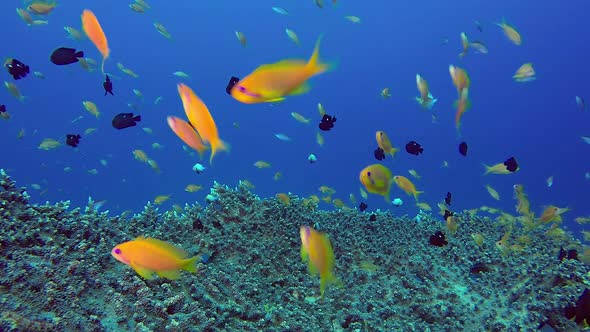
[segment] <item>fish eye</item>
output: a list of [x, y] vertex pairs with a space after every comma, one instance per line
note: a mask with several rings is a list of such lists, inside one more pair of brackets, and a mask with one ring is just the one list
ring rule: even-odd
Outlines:
[[117, 247], [114, 251], [114, 253], [118, 255], [121, 254], [121, 250], [118, 248]]
[[369, 176], [371, 176], [371, 172], [369, 170], [367, 173], [367, 176], [371, 177]]

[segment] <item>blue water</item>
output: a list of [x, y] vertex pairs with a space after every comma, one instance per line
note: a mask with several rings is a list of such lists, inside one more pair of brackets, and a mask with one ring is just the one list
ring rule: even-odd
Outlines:
[[[322, 10], [311, 1], [150, 1], [152, 9], [141, 15], [128, 9], [128, 2], [105, 0], [80, 3], [64, 0], [48, 18], [48, 26], [27, 27], [14, 11], [21, 1], [1, 1], [0, 20], [3, 27], [2, 57], [15, 57], [46, 75], [44, 80], [30, 76], [16, 82], [27, 100], [21, 104], [4, 89], [0, 90], [0, 104], [6, 104], [13, 119], [0, 122], [0, 166], [22, 185], [41, 184], [41, 190], [28, 189], [34, 202], [70, 200], [77, 206], [85, 204], [89, 196], [107, 202], [104, 208], [116, 212], [140, 209], [157, 195], [172, 194], [163, 207], [203, 200], [214, 180], [232, 186], [244, 178], [256, 185], [255, 192], [264, 198], [284, 191], [303, 196], [318, 194], [319, 185], [332, 186], [346, 203], [351, 192], [360, 200], [358, 174], [362, 168], [375, 162], [375, 130], [384, 130], [401, 153], [383, 161], [394, 173], [410, 177], [407, 171], [414, 168], [423, 178], [413, 182], [426, 193], [420, 198], [434, 207], [451, 190], [454, 211], [489, 205], [515, 214], [512, 185], [522, 183], [538, 216], [545, 204], [572, 208], [564, 216], [564, 225], [573, 228], [573, 217], [590, 215], [590, 182], [583, 177], [590, 169], [590, 148], [579, 136], [590, 136], [590, 112], [581, 112], [574, 100], [576, 94], [590, 101], [588, 26], [589, 3], [579, 0], [560, 3], [524, 1], [475, 1], [439, 2], [343, 1], [333, 8], [328, 0]], [[312, 91], [277, 105], [245, 105], [236, 101], [224, 92], [230, 76], [244, 77], [259, 65], [287, 58], [308, 58], [320, 33], [325, 35], [321, 47], [321, 58], [338, 63], [336, 70], [312, 79]], [[231, 144], [231, 153], [219, 152], [208, 169], [198, 176], [191, 169], [198, 160], [181, 149], [182, 143], [166, 125], [168, 114], [185, 118], [175, 84], [184, 81], [205, 101], [217, 123], [221, 138]], [[49, 62], [49, 54], [57, 47], [71, 47], [85, 51], [86, 56], [99, 60], [101, 56], [89, 40], [78, 42], [66, 38], [63, 26], [81, 27], [80, 14], [85, 7], [95, 12], [109, 40], [111, 55], [104, 69], [122, 78], [114, 81], [115, 96], [103, 96], [101, 71], [89, 73], [76, 64], [60, 67]], [[466, 69], [471, 78], [472, 109], [463, 117], [462, 137], [458, 137], [453, 122], [456, 93], [448, 72], [449, 63]], [[433, 125], [430, 112], [422, 110], [413, 98], [418, 95], [415, 82], [417, 72], [425, 78], [438, 102], [434, 107], [439, 121]], [[418, 212], [411, 197], [393, 187], [392, 198], [401, 197], [406, 204], [397, 209], [375, 194], [366, 201], [370, 211], [379, 208], [413, 216]], [[128, 102], [140, 103], [141, 126], [118, 131], [111, 127], [111, 118], [119, 112], [131, 112]], [[493, 164], [515, 156], [522, 169], [515, 174], [482, 176], [484, 163]], [[338, 120], [333, 131], [323, 133], [326, 145], [317, 146], [318, 101]], [[66, 134], [83, 134], [78, 151], [66, 145], [50, 152], [36, 149], [44, 137], [64, 140]], [[485, 42], [490, 52], [486, 55], [471, 52], [459, 60], [461, 31], [471, 39]], [[521, 32], [524, 44], [515, 47], [495, 24], [504, 17]], [[533, 62], [538, 80], [520, 84], [511, 80], [514, 72], [524, 62]], [[131, 150], [143, 149], [163, 170], [157, 174], [148, 165], [134, 160]], [[407, 154], [402, 148], [410, 139], [421, 143], [426, 152], [419, 157]], [[98, 120], [83, 109], [82, 100], [95, 101], [102, 114]], [[165, 40], [151, 24], [160, 21], [174, 37]], [[136, 79], [126, 76], [116, 68], [117, 61], [141, 75]], [[297, 46], [283, 33], [286, 27], [298, 33], [302, 45]], [[313, 119], [310, 125], [300, 124], [290, 117], [292, 111]], [[466, 159], [457, 153], [457, 144], [467, 140], [470, 150]], [[244, 49], [234, 36], [235, 29], [245, 33], [249, 45]], [[191, 182], [205, 186], [199, 193], [186, 193], [183, 188]], [[500, 203], [491, 198], [484, 187], [488, 183], [501, 194]], [[272, 169], [257, 169], [252, 164], [260, 159], [272, 163]], [[171, 73], [181, 70], [191, 74], [191, 80], [181, 80]], [[291, 136], [294, 142], [281, 142], [273, 136], [279, 132]], [[382, 88], [391, 87], [392, 98], [385, 100], [379, 96]], [[291, 15], [279, 15], [271, 10], [272, 5], [286, 8]], [[359, 25], [342, 18], [354, 14], [363, 20]], [[309, 153], [316, 153], [319, 162], [312, 165], [306, 161]], [[141, 103], [131, 89], [140, 89], [146, 99]], [[21, 142], [16, 136], [21, 127], [27, 130]], [[155, 141], [165, 146], [161, 151], [150, 148]], [[97, 127], [95, 134], [83, 135], [84, 129]], [[552, 175], [555, 183], [550, 189], [544, 181]], [[284, 174], [279, 181], [272, 180], [276, 170]], [[476, 30], [475, 20], [482, 22], [483, 32]], [[140, 127], [153, 128], [153, 135], [146, 134]], [[158, 106], [153, 103], [158, 95], [164, 98]], [[2, 80], [13, 81], [4, 70]], [[74, 168], [69, 174], [62, 170], [67, 166]], [[106, 167], [100, 164], [100, 158], [109, 161]], [[450, 168], [440, 168], [445, 159]], [[86, 172], [96, 167], [98, 175]]]

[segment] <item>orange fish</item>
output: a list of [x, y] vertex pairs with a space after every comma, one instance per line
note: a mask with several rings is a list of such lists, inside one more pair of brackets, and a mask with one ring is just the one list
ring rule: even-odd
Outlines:
[[57, 5], [58, 4], [54, 1], [49, 2], [39, 1], [34, 1], [34, 2], [30, 4], [27, 8], [27, 10], [36, 15], [46, 15], [50, 14]]
[[569, 208], [561, 208], [554, 206], [548, 206], [546, 207], [545, 207], [543, 212], [540, 218], [539, 217], [539, 222], [544, 223], [557, 222], [561, 222], [562, 220], [561, 214], [565, 213], [565, 212], [569, 211]]
[[462, 58], [466, 55], [470, 45], [470, 43], [465, 33], [463, 31], [460, 35], [461, 38], [463, 51], [459, 54], [459, 57]]
[[434, 105], [437, 101], [430, 92], [428, 84], [426, 80], [422, 78], [418, 73], [416, 76], [416, 81], [417, 87], [420, 93], [420, 97], [416, 97], [416, 101], [424, 108], [430, 110]]
[[409, 195], [415, 196], [414, 197], [417, 202], [418, 200], [418, 195], [423, 193], [423, 191], [418, 191], [413, 183], [407, 178], [403, 176], [399, 175], [393, 177], [393, 181], [396, 183], [399, 188], [403, 190]]
[[456, 101], [455, 102], [456, 111], [455, 116], [455, 124], [457, 132], [460, 133], [461, 121], [462, 117], [467, 110], [471, 107], [471, 103], [468, 98], [468, 90], [469, 89], [465, 88], [461, 90], [461, 94], [460, 98]]
[[376, 138], [379, 149], [380, 147], [386, 154], [390, 154], [393, 158], [395, 155], [399, 150], [399, 149], [393, 147], [387, 135], [384, 131], [377, 131], [376, 134]]
[[309, 226], [300, 226], [300, 235], [302, 244], [301, 251], [301, 257], [303, 261], [308, 261], [308, 270], [313, 275], [320, 274], [320, 293], [322, 297], [326, 287], [329, 283], [333, 283], [338, 281], [333, 271], [334, 270], [335, 262], [333, 250], [330, 241], [326, 234], [318, 232]]
[[167, 121], [169, 126], [176, 135], [188, 146], [192, 148], [198, 152], [201, 158], [204, 151], [208, 149], [204, 144], [199, 135], [191, 125], [185, 121], [177, 117], [173, 116], [168, 116]]
[[470, 87], [470, 79], [466, 71], [463, 69], [459, 67], [453, 66], [455, 65], [450, 65], [449, 68], [449, 72], [451, 76], [452, 80], [453, 83], [457, 90], [459, 96], [461, 96], [461, 94], [462, 90], [467, 89]]
[[287, 59], [271, 64], [265, 64], [260, 66], [249, 75], [236, 83], [231, 90], [231, 94], [233, 98], [243, 103], [249, 104], [269, 102], [279, 102], [284, 100], [288, 96], [306, 93], [310, 88], [305, 82], [312, 77], [323, 73], [329, 70], [330, 65], [320, 62], [319, 55], [320, 37], [317, 42], [313, 53], [311, 57], [307, 62], [301, 59]]
[[133, 240], [123, 243], [116, 246], [112, 249], [111, 253], [114, 258], [123, 263], [132, 267], [139, 275], [148, 280], [153, 279], [154, 272], [161, 277], [173, 280], [180, 278], [180, 270], [185, 270], [191, 272], [197, 272], [197, 268], [198, 256], [187, 258], [187, 253], [183, 250], [169, 243], [152, 238], [139, 237]]
[[110, 48], [109, 50], [107, 39], [100, 24], [98, 20], [92, 11], [85, 9], [82, 14], [82, 26], [84, 31], [88, 37], [96, 47], [102, 55], [103, 58], [101, 68], [102, 73], [104, 74], [104, 64], [106, 60], [110, 54]]
[[194, 92], [191, 88], [184, 84], [181, 83], [177, 85], [178, 92], [182, 101], [185, 112], [190, 122], [194, 127], [204, 142], [209, 144], [211, 148], [210, 163], [211, 165], [214, 155], [219, 151], [224, 150], [228, 150], [229, 147], [219, 138], [217, 128], [213, 118], [210, 113], [207, 107], [199, 97]]
[[383, 196], [388, 203], [390, 201], [389, 196], [392, 180], [392, 174], [390, 170], [386, 167], [380, 164], [374, 164], [366, 167], [360, 172], [359, 179], [369, 193], [378, 194]]

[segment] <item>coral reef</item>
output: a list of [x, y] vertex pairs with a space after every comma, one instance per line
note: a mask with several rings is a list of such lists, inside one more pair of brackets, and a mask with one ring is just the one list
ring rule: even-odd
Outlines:
[[[401, 331], [514, 331], [533, 330], [546, 321], [559, 332], [579, 329], [575, 322], [564, 317], [564, 308], [574, 305], [586, 287], [588, 267], [576, 259], [559, 259], [561, 248], [583, 252], [581, 244], [568, 235], [558, 239], [539, 229], [525, 232], [518, 228], [511, 229], [510, 242], [525, 239], [510, 251], [498, 250], [499, 239], [508, 239], [505, 227], [486, 218], [456, 212], [458, 228], [454, 235], [448, 232], [444, 223], [432, 217], [415, 221], [381, 212], [370, 214], [354, 210], [320, 211], [314, 204], [291, 195], [289, 206], [276, 199], [260, 199], [243, 185], [232, 188], [215, 183], [208, 206], [186, 205], [183, 209], [161, 212], [149, 203], [141, 213], [115, 216], [97, 212], [91, 200], [86, 209], [70, 209], [69, 202], [39, 205], [29, 204], [26, 190], [18, 187], [4, 172], [0, 171], [0, 313], [0, 331]], [[149, 236], [170, 242], [188, 251], [190, 255], [207, 254], [209, 258], [196, 274], [184, 272], [179, 280], [172, 281], [164, 279], [144, 280], [129, 267], [116, 261], [110, 254], [111, 247], [140, 235]], [[320, 298], [318, 278], [310, 275], [300, 257], [299, 226], [313, 225], [330, 236], [336, 259], [336, 273], [344, 287], [332, 287]], [[443, 231], [447, 243], [441, 246], [430, 245], [430, 236]], [[483, 241], [475, 241], [471, 234], [482, 234]]]

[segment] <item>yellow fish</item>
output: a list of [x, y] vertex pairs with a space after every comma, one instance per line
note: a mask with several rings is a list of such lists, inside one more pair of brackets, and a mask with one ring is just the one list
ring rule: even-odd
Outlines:
[[516, 29], [516, 28], [510, 25], [503, 19], [501, 23], [496, 23], [503, 31], [506, 37], [513, 43], [518, 46], [522, 44], [522, 38], [520, 34]]
[[384, 131], [377, 131], [376, 134], [376, 140], [379, 148], [381, 148], [384, 152], [385, 153], [391, 155], [393, 158], [395, 155], [399, 150], [399, 149], [393, 147], [387, 135]]
[[264, 168], [270, 168], [271, 166], [271, 164], [265, 161], [259, 160], [254, 163], [254, 166], [261, 169]]
[[413, 195], [417, 202], [418, 200], [418, 195], [424, 192], [422, 191], [418, 191], [413, 183], [407, 178], [403, 176], [399, 175], [393, 177], [393, 181], [397, 184], [399, 188], [403, 190], [409, 195]]
[[322, 297], [326, 287], [329, 283], [339, 282], [334, 273], [335, 260], [332, 246], [329, 239], [326, 234], [318, 232], [309, 226], [300, 226], [300, 235], [302, 244], [301, 251], [301, 256], [303, 261], [308, 261], [308, 270], [313, 275], [320, 274], [320, 293]]
[[389, 203], [389, 194], [391, 186], [392, 180], [392, 174], [390, 170], [386, 167], [380, 164], [374, 164], [366, 167], [360, 172], [359, 179], [367, 191], [370, 193], [376, 194], [384, 196], [385, 200]]
[[312, 77], [328, 71], [331, 67], [324, 63], [320, 62], [319, 55], [320, 37], [317, 42], [313, 53], [311, 57], [307, 62], [301, 59], [287, 59], [271, 64], [265, 64], [260, 66], [249, 75], [235, 84], [232, 88], [230, 93], [233, 98], [243, 103], [249, 104], [269, 102], [279, 102], [284, 100], [288, 96], [302, 94], [308, 91], [309, 87], [305, 82]]
[[170, 199], [170, 196], [172, 195], [158, 195], [154, 200], [154, 204], [156, 204], [158, 205], [163, 203]]

